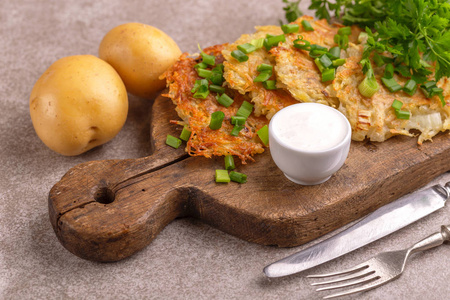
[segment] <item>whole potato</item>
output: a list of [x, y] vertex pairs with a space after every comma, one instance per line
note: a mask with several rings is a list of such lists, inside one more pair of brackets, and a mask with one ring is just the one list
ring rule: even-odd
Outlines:
[[148, 99], [154, 97], [155, 93], [164, 88], [165, 82], [157, 78], [174, 64], [181, 54], [181, 51], [175, 42], [166, 34], [160, 30], [149, 25], [138, 23], [127, 23], [118, 26], [109, 31], [102, 40], [99, 47], [99, 57], [113, 66], [119, 74], [124, 82], [128, 92], [136, 96]]
[[30, 113], [33, 125], [38, 136], [49, 148], [63, 155], [71, 156], [80, 154], [106, 142], [110, 140], [120, 131], [126, 120], [128, 111], [128, 99], [125, 87], [119, 75], [108, 63], [92, 55], [77, 55], [63, 58], [58, 60], [51, 65], [35, 83], [30, 96]]

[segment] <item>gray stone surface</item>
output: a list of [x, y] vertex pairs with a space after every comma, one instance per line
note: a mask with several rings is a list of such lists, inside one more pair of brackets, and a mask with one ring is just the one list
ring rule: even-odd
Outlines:
[[[283, 249], [256, 245], [235, 238], [193, 219], [180, 219], [173, 222], [144, 250], [128, 259], [115, 263], [102, 264], [83, 260], [66, 251], [57, 240], [48, 219], [47, 196], [50, 189], [68, 169], [82, 162], [100, 159], [143, 157], [149, 154], [149, 120], [150, 102], [130, 96], [130, 112], [124, 128], [115, 139], [103, 146], [76, 157], [63, 157], [46, 148], [36, 135], [29, 117], [28, 98], [34, 83], [50, 64], [61, 57], [78, 54], [97, 54], [97, 48], [104, 34], [113, 27], [126, 22], [142, 22], [158, 27], [171, 36], [183, 51], [195, 52], [198, 43], [203, 46], [232, 41], [241, 34], [252, 32], [255, 25], [276, 24], [283, 17], [282, 0], [248, 1], [193, 0], [177, 1], [135, 0], [59, 1], [1, 0], [0, 5], [0, 64], [1, 68], [0, 95], [0, 299], [320, 299], [304, 276], [310, 272], [279, 279], [266, 279], [261, 270], [267, 264], [306, 247]], [[449, 299], [450, 246], [444, 246], [413, 257], [404, 275], [396, 281], [370, 292], [347, 298], [352, 299]], [[437, 230], [442, 223], [450, 223], [450, 206], [404, 229], [341, 258], [316, 268], [314, 272], [327, 272], [363, 261], [381, 251], [403, 248]], [[447, 173], [433, 181], [442, 183], [450, 179]]]

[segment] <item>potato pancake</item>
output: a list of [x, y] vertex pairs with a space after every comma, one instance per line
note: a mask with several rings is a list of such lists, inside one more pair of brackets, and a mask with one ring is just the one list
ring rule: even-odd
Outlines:
[[[235, 115], [240, 106], [245, 100], [250, 101], [248, 97], [230, 89], [226, 89], [226, 94], [231, 97], [234, 101], [228, 108], [223, 106], [218, 103], [216, 98], [217, 94], [212, 92], [204, 99], [194, 98], [192, 91], [196, 80], [202, 79], [200, 78], [194, 66], [200, 62], [200, 58], [189, 57], [185, 52], [180, 58], [163, 76], [167, 81], [169, 89], [168, 94], [162, 95], [171, 98], [176, 107], [176, 110], [183, 122], [174, 121], [174, 123], [188, 126], [192, 133], [187, 145], [186, 150], [191, 156], [200, 156], [211, 157], [214, 155], [234, 155], [239, 157], [244, 164], [248, 159], [253, 160], [252, 155], [264, 152], [264, 146], [255, 132], [268, 123], [267, 119], [262, 117], [258, 117], [252, 114], [248, 118], [243, 129], [239, 132], [238, 136], [232, 136], [230, 133], [234, 126], [230, 121], [231, 117]], [[221, 111], [225, 113], [225, 118], [220, 129], [214, 130], [209, 128], [212, 112]], [[221, 52], [225, 45], [218, 45], [204, 49], [205, 53], [216, 56], [216, 64], [223, 63], [223, 58]]]

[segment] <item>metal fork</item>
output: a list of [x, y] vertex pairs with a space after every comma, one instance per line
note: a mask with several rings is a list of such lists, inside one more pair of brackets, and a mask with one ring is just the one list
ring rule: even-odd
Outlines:
[[345, 288], [350, 288], [337, 293], [325, 296], [324, 299], [328, 299], [365, 291], [375, 288], [399, 277], [405, 269], [406, 262], [412, 254], [438, 246], [442, 244], [446, 241], [450, 241], [450, 225], [445, 226], [443, 225], [440, 232], [437, 232], [422, 240], [407, 249], [398, 251], [388, 252], [381, 253], [369, 260], [352, 268], [338, 272], [326, 274], [309, 275], [308, 278], [324, 278], [334, 276], [339, 276], [333, 279], [325, 281], [312, 283], [313, 286], [327, 286], [318, 289], [315, 291], [321, 291]]

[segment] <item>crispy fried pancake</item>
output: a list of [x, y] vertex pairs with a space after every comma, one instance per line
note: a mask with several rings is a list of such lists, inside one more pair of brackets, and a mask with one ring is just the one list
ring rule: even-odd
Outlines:
[[[204, 99], [194, 98], [191, 91], [197, 79], [201, 79], [198, 75], [194, 67], [200, 60], [199, 58], [189, 57], [186, 52], [180, 58], [164, 75], [167, 81], [169, 88], [169, 93], [163, 96], [170, 97], [176, 106], [176, 110], [183, 122], [174, 122], [183, 125], [188, 125], [192, 133], [191, 137], [188, 141], [186, 151], [193, 156], [201, 156], [210, 157], [214, 155], [218, 156], [231, 154], [239, 157], [244, 164], [247, 159], [253, 160], [251, 156], [264, 151], [264, 147], [255, 132], [268, 123], [267, 118], [257, 117], [252, 115], [248, 118], [244, 129], [236, 136], [229, 135], [234, 126], [229, 119], [234, 115], [244, 100], [251, 101], [248, 97], [240, 94], [233, 90], [227, 89], [225, 93], [234, 99], [234, 103], [227, 108], [219, 104], [215, 98], [216, 93], [212, 92]], [[219, 130], [213, 130], [209, 128], [209, 125], [212, 113], [219, 110], [224, 112], [225, 116], [222, 126]], [[216, 56], [216, 64], [221, 63], [223, 59], [221, 52], [225, 45], [219, 45], [204, 49], [204, 52]]]

